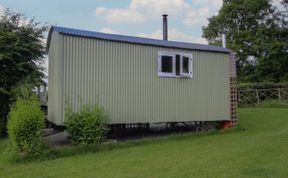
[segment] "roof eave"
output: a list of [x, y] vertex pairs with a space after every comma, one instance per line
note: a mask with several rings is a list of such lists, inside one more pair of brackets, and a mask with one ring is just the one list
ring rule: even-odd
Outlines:
[[54, 30], [54, 26], [51, 26], [49, 30], [49, 31], [46, 44], [46, 52], [48, 53], [49, 52], [50, 44], [51, 37], [52, 33]]
[[[143, 38], [144, 39], [143, 42], [138, 42], [120, 39], [113, 39], [109, 37], [109, 39], [107, 36], [107, 39], [99, 37], [87, 35], [88, 34], [82, 35], [78, 33], [71, 33], [67, 32], [66, 28], [64, 27], [51, 26], [48, 35], [46, 47], [46, 51], [49, 52], [51, 37], [51, 36], [54, 31], [62, 34], [72, 36], [76, 36], [90, 38], [94, 38], [104, 40], [120, 42], [136, 44], [148, 45], [153, 46], [169, 47], [170, 48], [184, 49], [195, 50], [213, 52], [222, 53], [226, 53], [228, 54], [234, 51], [231, 50], [226, 48], [224, 49], [203, 49], [197, 48], [193, 49], [188, 47], [181, 47], [177, 45], [173, 46], [168, 44], [167, 45], [163, 44], [156, 44], [157, 42], [154, 44], [147, 42], [145, 42], [145, 39], [148, 40], [154, 40], [156, 39]], [[184, 42], [168, 41], [169, 42], [183, 43], [184, 45]], [[119, 35], [119, 36], [132, 38], [129, 36], [128, 36]], [[107, 34], [103, 33], [103, 34], [108, 35], [116, 35], [114, 34]], [[65, 30], [66, 31], [62, 30], [61, 32], [61, 28], [64, 28]], [[131, 37], [134, 38], [141, 38], [139, 37]], [[194, 44], [192, 43], [185, 43], [188, 44]], [[74, 29], [72, 30], [76, 30], [78, 29]], [[203, 44], [199, 44], [197, 45], [201, 45]], [[208, 45], [206, 46], [210, 46], [212, 45]], [[60, 27], [60, 31], [59, 29]]]

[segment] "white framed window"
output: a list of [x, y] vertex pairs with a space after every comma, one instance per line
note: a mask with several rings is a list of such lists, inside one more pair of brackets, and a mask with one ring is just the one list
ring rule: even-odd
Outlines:
[[192, 78], [193, 76], [193, 61], [192, 54], [185, 53], [169, 52], [159, 51], [158, 54], [158, 76], [169, 77], [179, 77]]
[[167, 52], [159, 52], [158, 55], [158, 75], [161, 76], [167, 76], [167, 77], [171, 76], [175, 76], [175, 55], [173, 53]]
[[193, 62], [192, 55], [190, 54], [182, 54], [182, 56], [180, 60], [180, 74], [181, 76], [185, 76], [191, 78], [193, 77]]

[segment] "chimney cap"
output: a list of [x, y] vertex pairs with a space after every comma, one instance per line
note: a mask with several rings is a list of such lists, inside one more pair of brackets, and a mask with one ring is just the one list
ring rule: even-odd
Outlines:
[[168, 16], [168, 14], [164, 14], [161, 16], [166, 17]]

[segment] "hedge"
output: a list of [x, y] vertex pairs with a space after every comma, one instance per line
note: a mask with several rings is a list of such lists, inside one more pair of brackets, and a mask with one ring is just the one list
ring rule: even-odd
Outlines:
[[31, 157], [37, 158], [42, 156], [42, 147], [43, 149], [42, 140], [42, 131], [44, 127], [44, 113], [41, 111], [37, 97], [33, 95], [25, 98], [18, 98], [12, 107], [9, 113], [8, 124], [8, 133], [12, 148], [13, 154], [14, 152], [18, 158], [26, 157], [33, 158]]
[[104, 108], [101, 107], [97, 105], [84, 105], [80, 108], [79, 112], [76, 112], [72, 111], [71, 107], [66, 108], [65, 119], [65, 126], [67, 127], [67, 131], [70, 137], [70, 140], [72, 144], [76, 145], [80, 145], [99, 144], [104, 138], [106, 131], [106, 124], [107, 116], [105, 113]]

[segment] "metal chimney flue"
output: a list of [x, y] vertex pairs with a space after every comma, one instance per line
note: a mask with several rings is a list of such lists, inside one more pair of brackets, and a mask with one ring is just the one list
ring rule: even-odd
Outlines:
[[167, 16], [169, 15], [166, 14], [161, 15], [163, 16], [163, 40], [166, 40], [167, 42], [168, 38], [168, 25]]
[[222, 33], [222, 47], [226, 48], [226, 34], [224, 33]]

